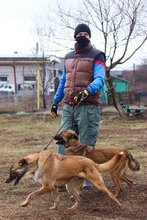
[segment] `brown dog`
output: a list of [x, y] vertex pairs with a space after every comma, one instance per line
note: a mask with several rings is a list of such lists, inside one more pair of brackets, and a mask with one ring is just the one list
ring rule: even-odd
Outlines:
[[138, 171], [140, 168], [139, 162], [135, 159], [133, 157], [130, 152], [122, 148], [111, 147], [105, 148], [94, 148], [90, 146], [84, 145], [86, 144], [81, 144], [79, 139], [76, 133], [72, 130], [64, 130], [59, 134], [55, 136], [55, 140], [57, 140], [56, 144], [62, 144], [65, 146], [67, 155], [77, 155], [84, 156], [91, 159], [95, 162], [99, 164], [105, 163], [121, 152], [121, 151], [126, 152], [126, 159], [120, 161], [119, 166], [117, 165], [116, 169], [111, 169], [107, 170], [110, 174], [114, 183], [115, 183], [116, 187], [116, 192], [115, 197], [117, 197], [120, 193], [122, 188], [121, 186], [120, 179], [127, 183], [130, 193], [131, 191], [133, 182], [129, 179], [125, 173], [126, 170], [128, 166], [133, 171]]
[[48, 151], [42, 151], [42, 152], [25, 156], [25, 157], [17, 161], [11, 166], [9, 178], [6, 181], [6, 183], [11, 183], [14, 179], [14, 185], [18, 184], [18, 183], [22, 177], [27, 175], [32, 174], [35, 181], [36, 181], [43, 185], [40, 189], [28, 195], [27, 199], [21, 204], [22, 208], [28, 205], [31, 199], [38, 195], [41, 195], [45, 193], [53, 191], [54, 197], [54, 205], [51, 209], [57, 208], [59, 201], [59, 199], [57, 187], [67, 184], [66, 187], [70, 194], [74, 196], [76, 202], [70, 209], [76, 208], [80, 200], [80, 198], [77, 193], [76, 189], [81, 183], [85, 179], [89, 180], [97, 188], [104, 191], [108, 194], [110, 198], [114, 200], [121, 209], [121, 204], [115, 197], [108, 189], [105, 185], [102, 177], [98, 170], [102, 171], [108, 169], [108, 167], [113, 167], [117, 162], [126, 157], [126, 155], [122, 152], [111, 160], [109, 162], [99, 165], [95, 163], [91, 160], [87, 158], [80, 156], [64, 156], [60, 154], [56, 153], [52, 153]]

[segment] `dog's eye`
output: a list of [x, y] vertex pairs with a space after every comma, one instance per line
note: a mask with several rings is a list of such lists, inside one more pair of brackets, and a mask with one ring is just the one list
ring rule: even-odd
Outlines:
[[19, 166], [28, 165], [28, 163], [25, 159], [21, 159], [23, 160], [19, 161]]
[[19, 162], [19, 166], [23, 166], [23, 163], [21, 162]]

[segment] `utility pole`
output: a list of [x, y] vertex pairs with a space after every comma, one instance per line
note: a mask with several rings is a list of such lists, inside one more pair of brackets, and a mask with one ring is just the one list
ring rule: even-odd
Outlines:
[[135, 86], [135, 63], [133, 63], [133, 86]]
[[19, 59], [17, 56], [13, 61], [13, 66], [14, 76], [15, 90], [15, 94], [17, 94], [17, 86], [16, 73], [15, 63], [17, 59]]

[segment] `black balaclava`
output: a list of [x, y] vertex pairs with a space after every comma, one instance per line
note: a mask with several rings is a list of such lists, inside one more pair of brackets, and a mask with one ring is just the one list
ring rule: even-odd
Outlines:
[[76, 28], [74, 33], [74, 37], [76, 40], [77, 41], [76, 48], [78, 48], [78, 49], [86, 47], [89, 43], [90, 42], [89, 39], [88, 40], [85, 36], [81, 36], [77, 37], [75, 36], [80, 32], [87, 32], [91, 38], [91, 31], [89, 27], [87, 25], [82, 23], [83, 24], [79, 24]]
[[91, 41], [84, 36], [80, 36], [75, 38], [77, 42], [76, 47], [78, 49], [83, 48], [87, 46], [89, 43]]

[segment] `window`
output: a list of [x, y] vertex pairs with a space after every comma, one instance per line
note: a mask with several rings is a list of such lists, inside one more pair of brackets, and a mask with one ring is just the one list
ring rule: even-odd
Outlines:
[[6, 76], [0, 76], [0, 82], [7, 82], [8, 81], [8, 77]]
[[56, 70], [54, 70], [54, 77], [56, 77]]
[[24, 76], [24, 81], [36, 81], [36, 76]]

